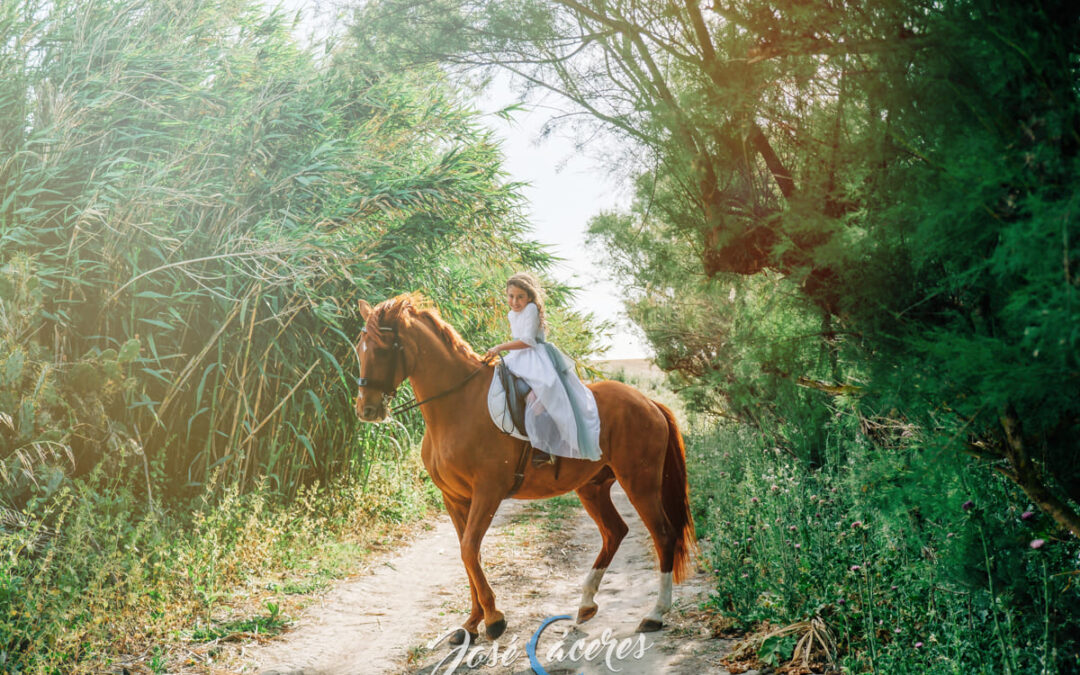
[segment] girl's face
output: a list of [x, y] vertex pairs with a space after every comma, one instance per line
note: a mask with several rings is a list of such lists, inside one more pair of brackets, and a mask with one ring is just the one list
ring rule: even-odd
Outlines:
[[514, 285], [507, 285], [507, 301], [510, 309], [516, 312], [520, 312], [527, 306], [530, 301], [528, 293], [524, 290]]

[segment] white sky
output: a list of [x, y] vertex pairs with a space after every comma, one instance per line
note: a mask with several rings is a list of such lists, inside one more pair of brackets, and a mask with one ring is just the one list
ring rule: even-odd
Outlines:
[[491, 113], [516, 102], [517, 98], [503, 80], [497, 80], [476, 104], [485, 113], [484, 121], [503, 141], [504, 167], [513, 179], [529, 184], [524, 191], [535, 239], [549, 246], [551, 251], [562, 260], [552, 271], [551, 276], [578, 288], [575, 298], [577, 307], [615, 325], [605, 357], [613, 359], [645, 358], [650, 352], [643, 338], [624, 316], [621, 295], [616, 285], [609, 280], [599, 260], [601, 252], [586, 247], [585, 237], [588, 220], [602, 210], [616, 208], [629, 203], [629, 194], [613, 181], [595, 159], [576, 150], [573, 140], [557, 131], [541, 139], [541, 128], [554, 113], [542, 108], [515, 112], [509, 122]]
[[[524, 191], [535, 239], [549, 246], [551, 251], [562, 260], [550, 273], [555, 279], [579, 288], [575, 297], [575, 306], [615, 325], [605, 358], [617, 359], [644, 358], [652, 354], [643, 338], [624, 316], [621, 295], [597, 261], [601, 257], [597, 251], [585, 248], [585, 235], [588, 219], [602, 210], [615, 208], [629, 203], [630, 195], [614, 183], [595, 159], [577, 151], [572, 139], [557, 131], [541, 139], [540, 129], [555, 112], [542, 107], [516, 112], [510, 122], [491, 113], [518, 101], [506, 78], [498, 78], [475, 104], [486, 114], [483, 122], [503, 140], [504, 168], [513, 180], [529, 184]], [[267, 5], [302, 11], [302, 20], [296, 31], [303, 40], [312, 34], [323, 34], [337, 22], [343, 0], [265, 0]]]

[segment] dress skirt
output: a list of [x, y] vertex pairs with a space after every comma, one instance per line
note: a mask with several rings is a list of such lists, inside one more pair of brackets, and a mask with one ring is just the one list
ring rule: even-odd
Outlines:
[[533, 446], [551, 454], [571, 458], [593, 460], [602, 459], [599, 444], [600, 421], [594, 396], [576, 375], [572, 361], [553, 345], [536, 336], [534, 347], [512, 351], [503, 360], [511, 372], [525, 380], [533, 389], [527, 399], [525, 414], [526, 432]]

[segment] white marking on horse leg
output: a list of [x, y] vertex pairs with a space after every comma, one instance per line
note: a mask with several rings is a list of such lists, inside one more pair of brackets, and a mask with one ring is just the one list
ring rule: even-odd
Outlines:
[[663, 616], [671, 607], [672, 603], [672, 572], [660, 573], [660, 587], [657, 601], [652, 611], [646, 616], [646, 620], [650, 619], [658, 622], [662, 622]]
[[583, 608], [595, 606], [594, 597], [598, 590], [602, 579], [606, 571], [606, 568], [593, 568], [586, 577], [583, 587], [581, 600], [579, 606]]

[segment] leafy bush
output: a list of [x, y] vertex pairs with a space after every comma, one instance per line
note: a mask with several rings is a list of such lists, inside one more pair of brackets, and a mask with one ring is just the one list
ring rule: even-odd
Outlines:
[[820, 616], [837, 637], [842, 665], [851, 672], [923, 673], [928, 672], [982, 673], [1068, 672], [1080, 665], [1076, 655], [1080, 645], [1080, 598], [1071, 581], [1080, 547], [1075, 541], [1055, 539], [1053, 522], [1036, 513], [1020, 491], [1006, 480], [976, 468], [979, 463], [927, 445], [919, 435], [907, 438], [899, 452], [885, 452], [866, 437], [864, 424], [851, 405], [837, 404], [822, 454], [830, 460], [820, 469], [770, 443], [749, 427], [730, 424], [692, 434], [687, 443], [696, 522], [716, 588], [709, 604], [746, 628], [762, 622], [784, 625]]
[[[218, 499], [206, 499], [194, 511], [146, 511], [134, 491], [125, 486], [124, 473], [142, 471], [136, 463], [120, 471], [102, 466], [26, 514], [26, 527], [0, 536], [0, 608], [0, 663], [4, 672], [100, 672], [111, 664], [138, 662], [153, 650], [160, 663], [180, 664], [185, 659], [174, 649], [178, 642], [205, 653], [202, 644], [252, 625], [277, 630], [282, 624], [278, 614], [292, 593], [311, 592], [352, 571], [361, 555], [393, 538], [398, 529], [438, 506], [416, 454], [404, 462], [390, 457], [373, 463], [369, 476], [355, 470], [339, 478], [333, 485], [301, 487], [293, 500], [285, 501], [264, 483], [242, 494], [235, 485], [223, 488]], [[44, 546], [39, 539], [43, 531], [59, 533]], [[252, 610], [271, 605], [278, 608], [267, 617]]]

